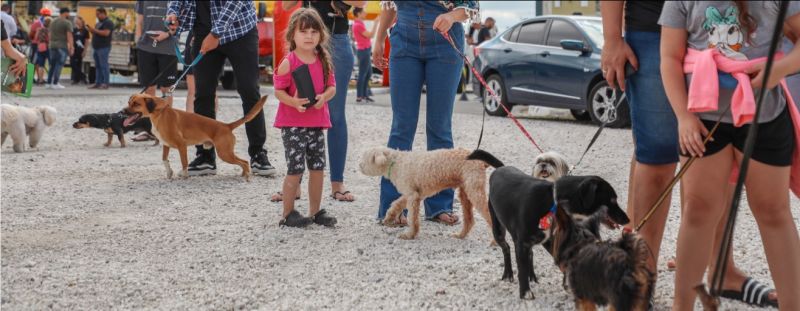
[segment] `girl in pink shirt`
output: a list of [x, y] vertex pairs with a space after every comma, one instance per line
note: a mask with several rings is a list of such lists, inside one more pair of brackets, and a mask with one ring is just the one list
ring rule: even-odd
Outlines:
[[[305, 227], [313, 222], [330, 228], [336, 224], [336, 218], [328, 214], [324, 209], [320, 209], [324, 171], [326, 159], [324, 130], [331, 127], [330, 116], [327, 102], [336, 94], [331, 57], [328, 51], [328, 35], [316, 10], [301, 8], [292, 14], [286, 34], [286, 40], [289, 44], [289, 54], [283, 59], [274, 75], [274, 85], [276, 96], [280, 102], [276, 116], [274, 126], [281, 129], [288, 171], [283, 183], [282, 193], [283, 199], [283, 218], [278, 224], [293, 227]], [[316, 95], [316, 105], [305, 107], [311, 102], [306, 98], [299, 98], [291, 72], [303, 64], [308, 65]], [[294, 202], [299, 190], [299, 184], [307, 164], [310, 174], [308, 189], [310, 206], [309, 213], [310, 217], [303, 216], [294, 209]]]

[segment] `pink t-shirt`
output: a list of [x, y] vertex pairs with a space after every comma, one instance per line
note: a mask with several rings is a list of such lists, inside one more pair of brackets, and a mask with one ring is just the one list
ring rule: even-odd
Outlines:
[[[278, 108], [273, 126], [278, 128], [287, 127], [312, 127], [331, 128], [329, 108], [327, 102], [319, 109], [312, 107], [307, 108], [303, 113], [293, 107], [280, 102]], [[297, 89], [290, 73], [305, 63], [291, 51], [285, 58], [290, 63], [290, 72], [283, 75], [278, 75], [276, 70], [274, 77], [274, 86], [275, 90], [283, 90], [293, 97], [296, 93]], [[335, 80], [333, 72], [329, 72], [327, 84], [324, 83], [324, 78], [322, 63], [317, 56], [316, 62], [309, 64], [309, 70], [314, 86], [316, 95], [322, 94], [328, 86], [335, 86]]]
[[364, 22], [356, 19], [353, 23], [353, 34], [356, 44], [358, 50], [363, 50], [371, 47], [371, 43], [370, 38], [363, 36], [362, 34], [366, 29]]

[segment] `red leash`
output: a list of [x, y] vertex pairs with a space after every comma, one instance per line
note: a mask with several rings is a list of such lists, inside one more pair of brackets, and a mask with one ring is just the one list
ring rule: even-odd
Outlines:
[[463, 59], [473, 73], [473, 74], [487, 91], [488, 91], [490, 96], [492, 97], [514, 122], [517, 126], [540, 153], [544, 153], [544, 152], [532, 137], [529, 133], [511, 112], [502, 102], [500, 98], [496, 94], [493, 89], [489, 88], [487, 84], [481, 75], [473, 66], [469, 61], [467, 57], [458, 49], [453, 40], [447, 32], [441, 34], [447, 39], [447, 40], [453, 48]]

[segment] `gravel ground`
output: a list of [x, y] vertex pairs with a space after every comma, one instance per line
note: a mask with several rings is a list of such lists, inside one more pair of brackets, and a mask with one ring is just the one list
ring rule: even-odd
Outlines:
[[[572, 308], [571, 296], [560, 287], [561, 276], [542, 247], [534, 248], [534, 259], [540, 283], [533, 286], [536, 301], [518, 300], [517, 285], [501, 282], [502, 258], [499, 248], [489, 246], [491, 234], [481, 218], [468, 238], [461, 241], [448, 236], [460, 228], [424, 222], [417, 240], [407, 242], [396, 238], [401, 229], [384, 228], [376, 224], [378, 180], [357, 173], [357, 159], [364, 149], [386, 143], [392, 115], [387, 107], [349, 105], [350, 148], [345, 180], [358, 201], [348, 204], [326, 199], [322, 205], [339, 219], [339, 228], [279, 229], [280, 204], [268, 202], [268, 195], [280, 189], [285, 164], [279, 131], [270, 127], [268, 141], [269, 157], [282, 174], [273, 178], [256, 177], [249, 184], [239, 177], [239, 167], [219, 162], [217, 176], [167, 181], [160, 159], [161, 148], [144, 143], [130, 143], [129, 148], [104, 148], [105, 134], [98, 130], [73, 130], [70, 125], [83, 113], [116, 111], [125, 105], [128, 96], [46, 97], [28, 100], [4, 97], [3, 102], [16, 102], [26, 106], [47, 103], [59, 109], [59, 122], [46, 133], [39, 149], [15, 155], [8, 144], [2, 150], [2, 308], [7, 309], [387, 309], [512, 309], [559, 310]], [[621, 198], [627, 197], [628, 165], [632, 149], [630, 131], [608, 129], [577, 173], [603, 176], [613, 184]], [[544, 148], [561, 152], [575, 162], [596, 128], [585, 123], [536, 119], [522, 121]], [[509, 164], [529, 170], [536, 152], [508, 119], [487, 118], [483, 147]], [[741, 268], [763, 282], [771, 283], [755, 222], [743, 201], [735, 243], [735, 256]], [[663, 244], [656, 299], [659, 311], [670, 308], [674, 275], [663, 263], [674, 254], [679, 217], [678, 206], [673, 203]], [[453, 117], [456, 146], [474, 148], [479, 130], [480, 115], [458, 113]], [[241, 109], [236, 99], [220, 99], [220, 120], [231, 121], [241, 116]], [[245, 129], [237, 128], [237, 155], [246, 156]], [[415, 148], [425, 148], [424, 126], [419, 128]], [[270, 100], [267, 107], [268, 124], [273, 120], [277, 102]], [[748, 309], [743, 305], [725, 301], [724, 309]], [[307, 214], [308, 200], [299, 200], [297, 209]], [[172, 168], [179, 169], [178, 154], [171, 152]], [[800, 204], [794, 197], [792, 203], [796, 223]]]

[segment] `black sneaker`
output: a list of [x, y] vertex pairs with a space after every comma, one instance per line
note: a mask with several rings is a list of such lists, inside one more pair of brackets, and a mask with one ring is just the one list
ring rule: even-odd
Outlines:
[[271, 176], [275, 174], [276, 170], [270, 163], [268, 159], [267, 154], [265, 150], [261, 150], [255, 155], [251, 158], [250, 163], [251, 171], [253, 175], [266, 176]]
[[301, 228], [305, 227], [309, 225], [313, 222], [311, 218], [302, 216], [300, 213], [295, 210], [292, 210], [289, 215], [285, 218], [279, 221], [279, 226], [285, 226], [292, 227]]
[[311, 218], [314, 223], [328, 227], [334, 227], [337, 222], [336, 218], [328, 214], [326, 210], [325, 209], [321, 209], [318, 213], [311, 217]]
[[200, 152], [197, 156], [188, 166], [188, 176], [216, 175], [216, 168], [215, 157], [213, 153], [209, 152]]

